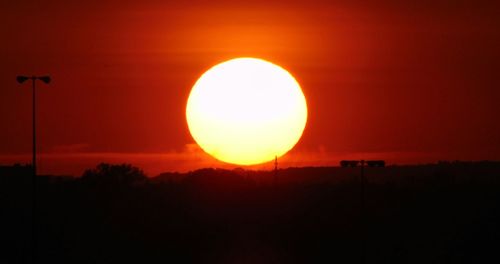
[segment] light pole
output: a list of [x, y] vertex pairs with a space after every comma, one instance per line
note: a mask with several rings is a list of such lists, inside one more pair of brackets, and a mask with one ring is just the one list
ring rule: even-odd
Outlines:
[[51, 79], [50, 76], [38, 76], [40, 77], [34, 76], [29, 77], [27, 76], [17, 76], [17, 81], [20, 85], [21, 84], [30, 79], [32, 80], [32, 130], [33, 130], [32, 134], [32, 138], [33, 142], [32, 147], [33, 148], [32, 155], [33, 176], [36, 176], [36, 121], [36, 95], [35, 82], [37, 79], [47, 84], [50, 83]]
[[366, 201], [365, 203], [366, 197], [366, 180], [364, 171], [365, 169], [365, 164], [369, 167], [385, 167], [385, 160], [343, 160], [340, 162], [340, 166], [345, 168], [348, 167], [357, 167], [359, 164], [361, 168], [361, 176], [360, 180], [361, 184], [360, 192], [361, 210], [361, 231], [362, 235], [361, 248], [361, 263], [366, 263], [367, 239], [366, 235], [367, 231], [367, 219]]
[[362, 220], [361, 218], [362, 224], [362, 235], [363, 233], [362, 242], [362, 264], [365, 264], [366, 262], [367, 239], [366, 235], [367, 229], [366, 222], [367, 224], [366, 217], [367, 217], [366, 210], [366, 206], [365, 202], [366, 196], [366, 192], [365, 188], [366, 181], [364, 173], [365, 164], [365, 160], [360, 160], [361, 170], [361, 204]]
[[37, 244], [36, 239], [36, 210], [36, 176], [37, 172], [36, 167], [36, 96], [35, 81], [40, 80], [46, 84], [49, 84], [51, 80], [50, 76], [30, 76], [32, 77], [24, 76], [17, 76], [16, 81], [21, 84], [30, 79], [32, 80], [32, 141], [32, 167], [33, 171], [32, 178], [32, 190], [33, 194], [32, 201], [32, 240], [33, 246], [32, 259], [32, 263], [35, 263], [36, 259], [36, 248]]

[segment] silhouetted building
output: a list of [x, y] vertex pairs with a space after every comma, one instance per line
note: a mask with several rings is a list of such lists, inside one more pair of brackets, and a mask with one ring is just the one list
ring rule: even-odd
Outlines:
[[340, 166], [343, 167], [357, 167], [359, 163], [359, 161], [357, 160], [343, 160], [340, 162]]
[[366, 161], [367, 166], [372, 167], [385, 167], [385, 161], [383, 160], [368, 160], [370, 161]]
[[[346, 167], [357, 167], [360, 163], [360, 161], [358, 160], [343, 160], [340, 162], [340, 166], [345, 168]], [[385, 167], [385, 161], [383, 160], [367, 160], [365, 164], [369, 167]]]

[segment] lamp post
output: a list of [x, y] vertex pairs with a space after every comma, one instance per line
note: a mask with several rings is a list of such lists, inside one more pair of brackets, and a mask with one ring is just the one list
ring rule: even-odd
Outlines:
[[367, 217], [366, 210], [366, 206], [365, 202], [366, 196], [366, 192], [365, 187], [366, 181], [364, 173], [365, 164], [365, 160], [360, 160], [361, 170], [361, 204], [362, 220], [361, 218], [362, 224], [362, 231], [363, 235], [362, 242], [362, 264], [365, 264], [366, 262], [367, 239], [366, 236], [367, 229], [366, 222], [367, 224], [366, 217]]
[[33, 176], [36, 176], [36, 121], [36, 95], [35, 82], [36, 80], [40, 80], [46, 84], [50, 83], [51, 79], [50, 76], [38, 76], [40, 77], [34, 76], [29, 77], [27, 76], [17, 76], [17, 81], [20, 85], [21, 84], [30, 79], [32, 80], [32, 130], [33, 130], [32, 134], [32, 138], [33, 142], [32, 147], [33, 148], [32, 155]]
[[49, 84], [51, 80], [50, 76], [30, 76], [32, 77], [24, 76], [17, 76], [16, 81], [21, 84], [30, 79], [32, 80], [32, 142], [32, 172], [33, 170], [32, 179], [32, 190], [33, 194], [32, 201], [32, 240], [33, 246], [32, 259], [32, 263], [35, 263], [36, 259], [36, 244], [37, 246], [36, 237], [36, 183], [36, 176], [37, 172], [36, 167], [36, 93], [35, 84], [36, 80], [40, 80], [46, 84]]
[[385, 167], [385, 160], [343, 160], [339, 163], [341, 167], [356, 167], [360, 164], [361, 172], [361, 176], [360, 180], [361, 186], [360, 190], [361, 212], [361, 226], [362, 230], [361, 231], [362, 235], [361, 248], [361, 263], [366, 263], [367, 240], [366, 236], [367, 230], [367, 222], [366, 201], [365, 203], [366, 197], [366, 180], [364, 171], [365, 169], [365, 164], [369, 167]]

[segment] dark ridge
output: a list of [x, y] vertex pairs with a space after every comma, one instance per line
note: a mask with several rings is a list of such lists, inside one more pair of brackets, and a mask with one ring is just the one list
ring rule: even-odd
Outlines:
[[[85, 172], [80, 178], [41, 175], [37, 180], [36, 237], [37, 242], [36, 259], [41, 263], [322, 263], [378, 263], [500, 263], [496, 245], [500, 238], [500, 162], [460, 162], [456, 161], [422, 165], [375, 167], [365, 167], [366, 183], [364, 197], [362, 201], [359, 167], [313, 167], [280, 169], [276, 175], [271, 171], [203, 169], [185, 173], [164, 173], [150, 179], [138, 168], [128, 164], [102, 164]], [[32, 211], [31, 166], [0, 166], [0, 263], [31, 263]]]

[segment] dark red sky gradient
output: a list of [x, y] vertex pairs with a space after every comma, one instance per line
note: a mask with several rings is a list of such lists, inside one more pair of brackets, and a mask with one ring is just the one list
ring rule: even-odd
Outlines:
[[176, 1], [93, 1], [77, 2], [54, 0], [50, 1], [3, 1], [0, 5], [0, 120], [0, 163], [28, 162], [31, 149], [31, 90], [29, 85], [20, 86], [14, 81], [17, 74], [51, 74], [54, 82], [47, 86], [39, 84], [38, 95], [40, 168], [42, 172], [79, 174], [83, 168], [95, 165], [99, 160], [124, 161], [141, 165], [151, 174], [166, 170], [187, 170], [205, 166], [224, 166], [195, 149], [185, 121], [185, 105], [192, 85], [203, 72], [215, 64], [234, 57], [248, 56], [264, 58], [285, 67], [297, 78], [305, 93], [309, 108], [309, 118], [303, 138], [292, 152], [282, 160], [290, 165], [335, 165], [340, 158], [360, 156], [381, 157], [392, 163], [424, 162], [442, 159], [500, 159], [500, 124], [498, 120], [500, 96], [500, 29], [499, 4], [494, 1], [298, 1], [239, 3], [235, 1], [187, 1], [181, 4]]

